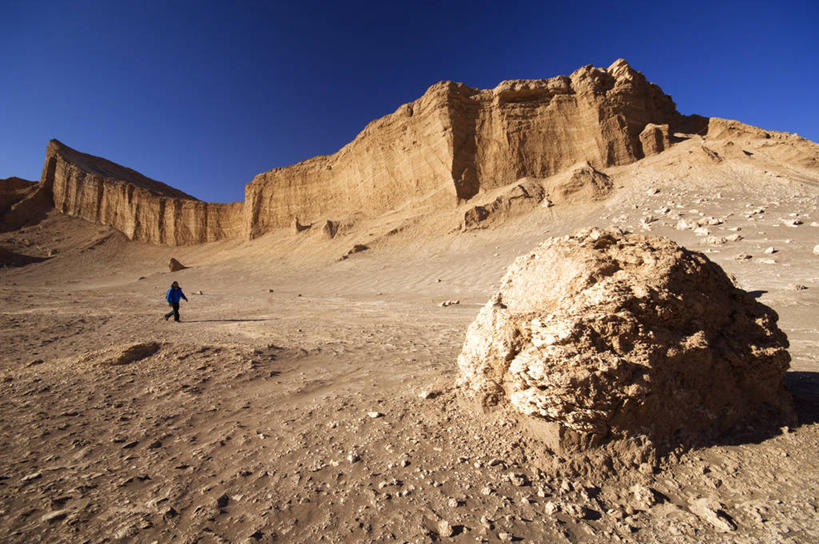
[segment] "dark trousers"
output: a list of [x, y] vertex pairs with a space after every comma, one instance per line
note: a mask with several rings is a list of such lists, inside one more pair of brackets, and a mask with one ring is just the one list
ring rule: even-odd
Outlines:
[[178, 322], [180, 321], [179, 308], [179, 302], [169, 302], [169, 304], [172, 309], [173, 310], [165, 314], [166, 321], [172, 314], [175, 321]]

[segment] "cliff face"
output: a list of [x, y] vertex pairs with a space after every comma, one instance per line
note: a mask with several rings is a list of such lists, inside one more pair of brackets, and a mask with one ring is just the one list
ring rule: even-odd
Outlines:
[[216, 204], [203, 202], [178, 190], [107, 160], [78, 152], [53, 139], [47, 147], [46, 158], [40, 185], [52, 194], [55, 208], [64, 213], [118, 229], [131, 239], [169, 245], [187, 245], [243, 236], [242, 203]]
[[492, 90], [477, 90], [460, 83], [444, 82], [432, 86], [421, 98], [370, 124], [356, 139], [334, 155], [318, 157], [296, 165], [259, 174], [246, 188], [245, 222], [251, 238], [274, 228], [288, 226], [294, 216], [314, 221], [325, 216], [358, 213], [374, 216], [411, 201], [423, 201], [436, 207], [451, 206], [482, 191], [506, 185], [524, 177], [545, 178], [584, 160], [596, 168], [629, 163], [644, 157], [640, 135], [647, 123], [668, 124], [674, 130], [687, 129], [692, 120], [679, 115], [671, 98], [620, 59], [607, 69], [584, 66], [569, 76], [560, 76], [549, 79], [504, 81]]
[[460, 83], [444, 82], [433, 85], [422, 97], [371, 123], [350, 143], [333, 155], [315, 157], [299, 164], [259, 174], [245, 188], [245, 204], [209, 204], [115, 163], [75, 151], [54, 140], [49, 144], [40, 189], [53, 196], [54, 205], [59, 211], [118, 229], [132, 239], [171, 245], [183, 245], [240, 237], [255, 237], [271, 230], [290, 226], [296, 221], [311, 222], [342, 219], [355, 215], [375, 216], [403, 207], [446, 208], [524, 178], [546, 178], [584, 161], [594, 168], [626, 164], [663, 149], [643, 131], [648, 125], [667, 126], [669, 133], [703, 131], [707, 119], [680, 116], [671, 98], [620, 59], [606, 69], [585, 66], [572, 74], [549, 79], [504, 81], [492, 90], [478, 90]]

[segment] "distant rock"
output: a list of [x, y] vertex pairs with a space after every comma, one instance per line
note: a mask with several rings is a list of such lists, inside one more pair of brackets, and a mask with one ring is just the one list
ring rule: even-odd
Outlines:
[[180, 271], [181, 270], [189, 268], [185, 266], [175, 258], [171, 258], [168, 263], [169, 271], [172, 272]]
[[529, 430], [557, 451], [582, 449], [614, 439], [642, 436], [656, 444], [698, 443], [731, 430], [741, 422], [760, 426], [790, 420], [794, 409], [781, 381], [790, 361], [787, 338], [776, 326], [777, 314], [734, 285], [721, 268], [700, 253], [689, 251], [666, 239], [591, 229], [566, 237], [549, 239], [514, 262], [503, 278], [500, 290], [484, 307], [468, 330], [458, 362], [460, 390], [485, 410], [504, 404], [523, 415]]

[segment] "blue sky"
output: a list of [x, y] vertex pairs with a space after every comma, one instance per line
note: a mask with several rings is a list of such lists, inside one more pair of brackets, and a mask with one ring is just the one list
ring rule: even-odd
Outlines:
[[607, 66], [621, 56], [674, 97], [680, 112], [732, 118], [769, 129], [795, 132], [819, 142], [819, 1], [673, 2], [387, 2], [141, 1], [34, 1], [0, 0], [0, 178], [14, 176], [38, 180], [48, 139], [55, 138], [83, 152], [106, 157], [207, 201], [241, 201], [244, 187], [256, 173], [337, 151], [371, 121], [422, 95], [428, 86], [440, 80], [462, 81], [474, 87], [491, 88], [503, 79], [548, 77], [570, 73], [582, 65]]

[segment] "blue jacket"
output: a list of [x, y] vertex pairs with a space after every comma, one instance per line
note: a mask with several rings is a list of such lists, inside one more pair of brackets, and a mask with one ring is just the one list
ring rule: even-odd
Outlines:
[[175, 288], [171, 286], [167, 293], [166, 298], [167, 302], [172, 303], [178, 303], [181, 298], [187, 301], [188, 300], [180, 287]]

